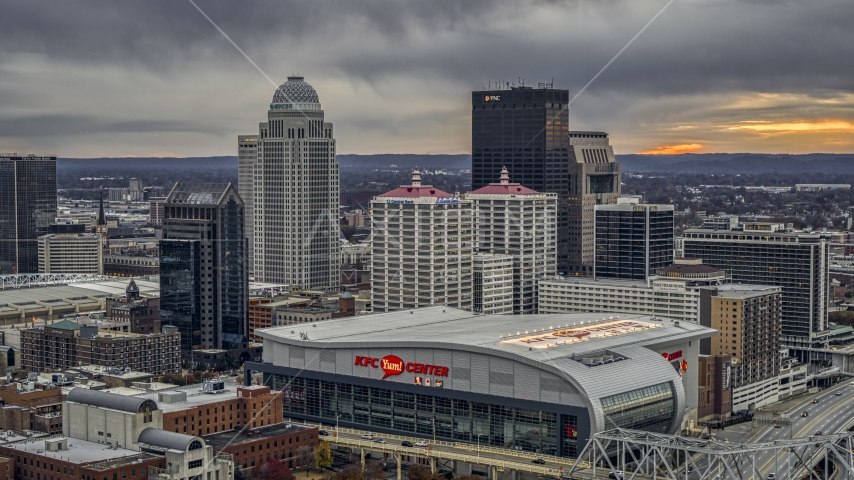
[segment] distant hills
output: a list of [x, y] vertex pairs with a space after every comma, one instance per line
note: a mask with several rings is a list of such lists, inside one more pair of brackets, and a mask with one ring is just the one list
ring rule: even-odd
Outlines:
[[126, 169], [133, 170], [182, 170], [207, 169], [237, 169], [237, 156], [222, 156], [220, 157], [191, 157], [181, 158], [159, 157], [91, 158], [57, 158], [57, 167], [58, 171], [69, 170], [94, 171], [113, 172]]
[[[163, 170], [233, 169], [237, 170], [237, 156], [219, 156], [215, 157], [158, 158], [135, 157], [131, 158], [59, 158], [57, 168], [61, 170], [83, 170], [88, 171], [97, 170], [108, 172], [125, 169], [136, 170], [142, 169]], [[411, 168], [416, 166], [427, 168], [465, 169], [471, 167], [471, 155], [466, 154], [454, 155], [398, 154], [359, 155], [350, 154], [343, 154], [336, 157], [342, 168], [386, 168], [393, 164], [401, 168]]]
[[[854, 174], [854, 154], [812, 154], [798, 155], [778, 154], [731, 154], [713, 153], [708, 154], [652, 155], [617, 155], [617, 160], [622, 163], [624, 172], [684, 173], [705, 174], [759, 174], [766, 173], [789, 174], [812, 173], [837, 174]], [[123, 170], [136, 173], [147, 170], [176, 171], [237, 170], [237, 156], [221, 156], [216, 157], [160, 158], [100, 158], [58, 159], [58, 171], [70, 173], [74, 171], [99, 171], [110, 173]], [[343, 154], [337, 157], [342, 169], [357, 168], [387, 168], [392, 165], [407, 169], [416, 166], [423, 168], [463, 169], [471, 167], [471, 156], [466, 154], [451, 155], [395, 154], [361, 155]]]
[[622, 165], [623, 172], [687, 173], [700, 174], [761, 174], [766, 173], [789, 174], [815, 173], [830, 174], [854, 174], [854, 154], [809, 154], [799, 155], [777, 154], [713, 154], [646, 155], [617, 155], [617, 159]]
[[471, 168], [471, 155], [467, 154], [447, 155], [405, 154], [389, 154], [367, 155], [344, 154], [337, 157], [339, 164], [342, 168], [352, 167], [369, 168], [384, 168], [394, 164], [401, 168], [411, 168], [415, 167], [435, 169], [439, 168], [446, 169], [466, 169]]

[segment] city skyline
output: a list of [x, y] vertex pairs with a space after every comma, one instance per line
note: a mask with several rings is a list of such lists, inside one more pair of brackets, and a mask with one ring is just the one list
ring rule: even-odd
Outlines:
[[[308, 76], [325, 97], [330, 118], [336, 118], [341, 153], [470, 153], [470, 92], [524, 80], [529, 86], [548, 81], [578, 97], [569, 110], [570, 129], [610, 132], [617, 153], [745, 152], [782, 153], [851, 152], [854, 145], [854, 96], [849, 83], [851, 42], [851, 12], [844, 1], [826, 2], [820, 8], [796, 3], [733, 0], [728, 2], [668, 1], [553, 4], [433, 3], [428, 5], [314, 4], [261, 5], [250, 10], [234, 5], [203, 1], [196, 5], [277, 85], [294, 72]], [[84, 7], [78, 2], [45, 9], [29, 4], [6, 4], [0, 24], [8, 34], [0, 41], [1, 101], [6, 107], [0, 115], [0, 151], [71, 157], [132, 156], [197, 156], [233, 154], [233, 136], [255, 121], [258, 107], [268, 102], [270, 84], [190, 2]]]

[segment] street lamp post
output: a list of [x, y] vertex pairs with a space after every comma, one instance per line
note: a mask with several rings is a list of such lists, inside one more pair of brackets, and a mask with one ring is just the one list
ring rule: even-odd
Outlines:
[[477, 457], [479, 460], [479, 449], [480, 437], [482, 434], [482, 429], [480, 429], [478, 430], [477, 439], [478, 437], [477, 446]]
[[338, 431], [339, 423], [339, 419], [341, 415], [340, 414], [336, 416], [336, 422], [335, 437], [338, 438], [339, 436], [339, 429]]
[[435, 421], [435, 417], [433, 417], [432, 419], [431, 417], [433, 428], [433, 437], [434, 443], [436, 440], [436, 434]]

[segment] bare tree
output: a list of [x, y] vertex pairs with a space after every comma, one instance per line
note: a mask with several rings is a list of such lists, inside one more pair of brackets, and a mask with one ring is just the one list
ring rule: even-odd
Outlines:
[[302, 468], [306, 470], [314, 468], [315, 464], [315, 456], [312, 448], [307, 445], [296, 448], [295, 463], [296, 468]]

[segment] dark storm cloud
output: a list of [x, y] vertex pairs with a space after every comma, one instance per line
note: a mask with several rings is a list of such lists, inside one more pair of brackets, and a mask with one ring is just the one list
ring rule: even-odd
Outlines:
[[86, 134], [92, 134], [151, 133], [198, 132], [206, 130], [205, 126], [199, 123], [169, 120], [145, 120], [141, 119], [117, 120], [111, 117], [80, 114], [52, 114], [48, 115], [27, 116], [19, 117], [13, 116], [0, 118], [0, 137], [33, 136], [66, 136]]
[[[408, 70], [477, 83], [493, 78], [515, 79], [520, 75], [543, 80], [554, 77], [564, 86], [582, 85], [666, 2], [578, 2], [440, 1], [423, 2], [361, 1], [332, 2], [314, 1], [212, 2], [201, 0], [197, 4], [263, 67], [284, 76], [292, 61], [327, 60], [344, 75], [371, 80]], [[643, 93], [738, 89], [763, 85], [770, 90], [806, 86], [811, 89], [851, 89], [854, 59], [854, 11], [849, 0], [820, 2], [676, 2], [597, 82], [596, 88], [630, 90]], [[16, 2], [4, 4], [0, 22], [0, 53], [40, 53], [62, 61], [77, 61], [89, 64], [135, 65], [156, 71], [180, 70], [188, 63], [227, 55], [240, 62], [239, 54], [184, 0], [142, 2]], [[555, 29], [545, 38], [529, 16], [532, 11], [549, 12], [566, 24], [563, 31]], [[454, 38], [453, 49], [442, 38]]]
[[[387, 1], [365, 0], [329, 1], [308, 0], [240, 2], [197, 0], [198, 5], [277, 83], [296, 70], [327, 89], [319, 91], [325, 108], [343, 122], [336, 126], [344, 152], [356, 152], [367, 142], [406, 145], [422, 150], [437, 142], [424, 136], [446, 135], [449, 151], [466, 151], [468, 132], [460, 129], [468, 112], [469, 92], [496, 80], [515, 81], [524, 76], [529, 84], [554, 79], [555, 86], [577, 92], [668, 0], [546, 1], [481, 0]], [[0, 12], [0, 139], [21, 138], [25, 145], [39, 135], [81, 136], [114, 132], [118, 149], [127, 133], [187, 132], [224, 137], [200, 147], [233, 150], [230, 138], [237, 133], [251, 133], [263, 114], [273, 89], [188, 1], [176, 0], [81, 2], [4, 2]], [[572, 124], [611, 131], [619, 138], [631, 138], [705, 118], [725, 119], [726, 112], [710, 112], [710, 104], [724, 104], [743, 94], [794, 93], [802, 96], [797, 105], [761, 105], [752, 113], [755, 117], [817, 114], [809, 102], [844, 97], [854, 90], [854, 11], [849, 0], [807, 2], [768, 0], [676, 0], [571, 107]], [[164, 148], [189, 154], [200, 145], [175, 143]], [[435, 107], [422, 97], [435, 98]], [[148, 148], [139, 142], [136, 152]]]
[[[50, 3], [34, 2], [14, 2], [3, 5], [4, 15], [0, 16], [0, 28], [4, 33], [0, 40], [4, 52], [43, 53], [62, 60], [72, 59], [94, 63], [117, 62], [139, 62], [153, 68], [168, 68], [194, 57], [220, 50], [226, 43], [188, 1], [161, 0], [145, 2], [116, 1], [112, 2], [79, 1]], [[287, 39], [291, 49], [307, 48], [316, 51], [326, 45], [315, 42], [318, 36], [343, 32], [341, 28], [358, 23], [365, 33], [377, 33], [389, 39], [408, 35], [408, 28], [414, 24], [436, 30], [454, 29], [467, 19], [488, 10], [495, 13], [513, 8], [482, 0], [462, 2], [319, 2], [314, 0], [245, 2], [212, 2], [201, 0], [196, 3], [247, 50], [275, 47], [282, 39]], [[360, 38], [344, 38], [334, 35], [325, 43], [358, 42]]]

